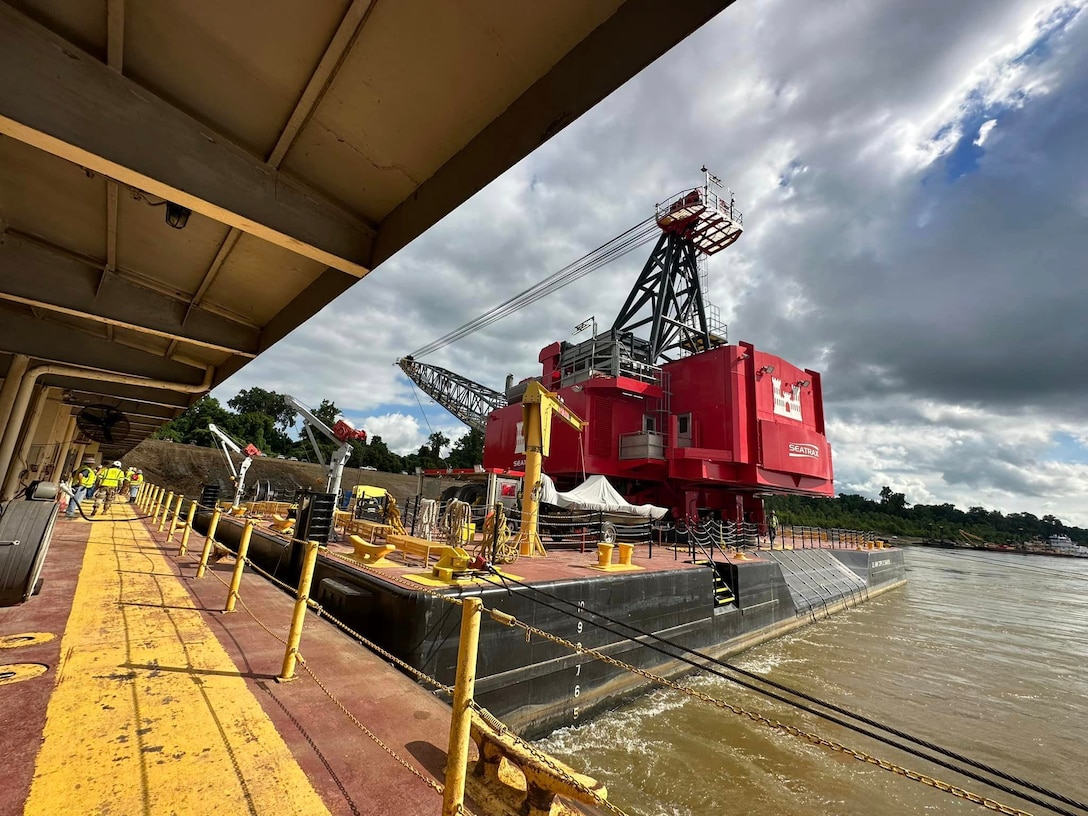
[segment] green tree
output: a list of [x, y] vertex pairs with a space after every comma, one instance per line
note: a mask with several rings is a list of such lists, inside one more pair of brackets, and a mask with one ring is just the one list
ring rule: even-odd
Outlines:
[[215, 444], [214, 436], [207, 430], [209, 424], [213, 423], [223, 428], [225, 432], [232, 433], [235, 415], [223, 407], [216, 398], [206, 394], [178, 417], [162, 427], [151, 436], [155, 439], [165, 439], [186, 444], [194, 444], [204, 446], [211, 446]]
[[472, 429], [460, 438], [451, 450], [447, 461], [450, 466], [456, 468], [470, 468], [483, 463], [484, 434], [478, 430]]
[[227, 405], [239, 414], [262, 414], [270, 418], [273, 424], [285, 431], [293, 424], [295, 416], [294, 410], [287, 404], [283, 396], [274, 391], [270, 391], [257, 387], [240, 390], [237, 395], [228, 400]]

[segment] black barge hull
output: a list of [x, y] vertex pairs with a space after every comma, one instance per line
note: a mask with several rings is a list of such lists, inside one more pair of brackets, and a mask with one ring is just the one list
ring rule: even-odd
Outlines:
[[[736, 600], [720, 607], [714, 604], [714, 568], [709, 566], [620, 573], [591, 573], [585, 577], [533, 583], [534, 587], [574, 606], [544, 598], [554, 609], [539, 603], [543, 596], [518, 585], [451, 588], [450, 594], [480, 596], [485, 604], [567, 640], [597, 649], [620, 661], [673, 679], [693, 670], [690, 665], [654, 650], [642, 639], [624, 637], [572, 616], [575, 606], [595, 611], [679, 645], [721, 659], [905, 583], [902, 553], [896, 549], [871, 550], [813, 550], [761, 553], [771, 559], [718, 565]], [[485, 616], [481, 632], [476, 687], [478, 701], [525, 737], [534, 738], [582, 720], [619, 701], [647, 690], [650, 684], [640, 676], [535, 636], [527, 639], [523, 630], [502, 626]], [[389, 652], [445, 684], [453, 684], [458, 647], [459, 608], [426, 593], [396, 584], [333, 557], [318, 557], [311, 597], [332, 615]], [[254, 564], [296, 587], [302, 559], [301, 545], [256, 529], [248, 553]], [[220, 543], [234, 550], [242, 527], [223, 517], [216, 536]], [[206, 529], [207, 515], [197, 518], [197, 529]]]

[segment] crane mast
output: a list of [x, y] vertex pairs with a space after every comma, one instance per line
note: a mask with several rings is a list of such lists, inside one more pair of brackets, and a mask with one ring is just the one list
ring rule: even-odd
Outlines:
[[352, 442], [357, 440], [365, 443], [367, 436], [366, 431], [355, 429], [350, 423], [343, 419], [338, 420], [331, 429], [304, 404], [290, 395], [284, 395], [284, 400], [302, 419], [304, 430], [310, 440], [318, 460], [322, 465], [326, 464], [315, 435], [315, 431], [339, 445], [327, 465], [328, 470], [326, 486], [326, 492], [339, 495], [344, 466], [352, 451]]
[[724, 187], [719, 179], [703, 167], [705, 182], [702, 187], [682, 191], [656, 206], [656, 221], [662, 232], [612, 327], [612, 337], [649, 326], [649, 335], [643, 363], [656, 364], [662, 360], [668, 361], [670, 352], [697, 353], [726, 343], [725, 331], [717, 312], [707, 299], [705, 275], [700, 270], [700, 257], [715, 254], [736, 242], [743, 230], [743, 220], [731, 194], [723, 195]]
[[[243, 448], [228, 435], [213, 423], [209, 423], [208, 429], [217, 439], [223, 452], [235, 486], [235, 490], [232, 503], [232, 510], [236, 510], [239, 506], [244, 494], [245, 477], [254, 457], [262, 455], [260, 450], [251, 444], [248, 444]], [[245, 457], [240, 465], [236, 467], [231, 456], [231, 451]]]
[[509, 404], [505, 395], [446, 369], [419, 362], [408, 356], [398, 360], [397, 364], [412, 381], [426, 394], [471, 428], [485, 433], [488, 416], [494, 411], [505, 407]]

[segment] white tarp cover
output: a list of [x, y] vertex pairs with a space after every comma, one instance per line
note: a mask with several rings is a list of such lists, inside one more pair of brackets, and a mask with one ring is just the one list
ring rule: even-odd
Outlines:
[[594, 475], [587, 478], [585, 482], [568, 492], [557, 492], [550, 478], [542, 474], [542, 490], [541, 501], [574, 510], [597, 511], [628, 514], [655, 520], [660, 519], [668, 513], [668, 509], [649, 504], [639, 505], [631, 505], [615, 489], [603, 475]]

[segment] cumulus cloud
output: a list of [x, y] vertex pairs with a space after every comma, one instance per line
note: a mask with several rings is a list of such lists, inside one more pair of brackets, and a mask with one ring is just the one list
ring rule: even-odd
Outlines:
[[[875, 495], [884, 483], [906, 492], [910, 502], [951, 502], [1057, 515], [1070, 523], [1088, 524], [1084, 465], [1068, 450], [1088, 438], [1084, 417], [1088, 379], [1079, 375], [1088, 343], [1088, 187], [1083, 135], [1088, 131], [1088, 0], [979, 0], [813, 4], [797, 0], [747, 0], [736, 4], [475, 197], [222, 387], [223, 394], [256, 383], [316, 402], [328, 396], [354, 415], [377, 421], [407, 447], [427, 436], [415, 395], [393, 361], [525, 288], [650, 215], [654, 203], [698, 180], [704, 163], [730, 185], [745, 216], [746, 232], [737, 245], [709, 260], [710, 292], [736, 339], [745, 339], [822, 373], [839, 489]], [[498, 388], [509, 371], [521, 378], [537, 370], [537, 351], [592, 314], [603, 328], [611, 323], [646, 257], [643, 248], [526, 310], [425, 359]], [[423, 400], [429, 422], [457, 426]]]

